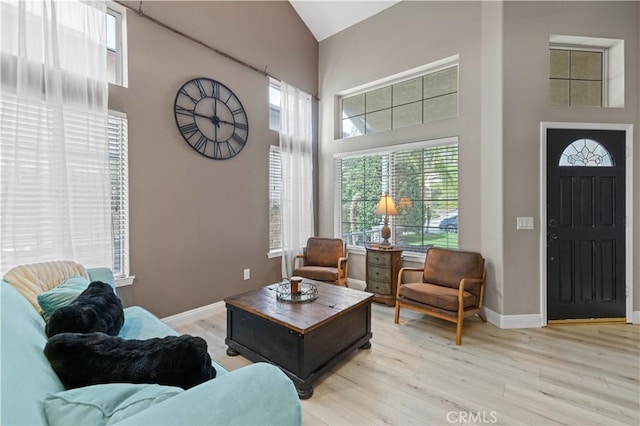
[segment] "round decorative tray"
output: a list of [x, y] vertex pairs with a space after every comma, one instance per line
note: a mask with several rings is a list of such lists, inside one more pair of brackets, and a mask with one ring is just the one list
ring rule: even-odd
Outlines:
[[291, 293], [291, 287], [289, 281], [284, 281], [277, 286], [276, 291], [277, 299], [282, 301], [294, 303], [305, 303], [314, 301], [318, 296], [318, 289], [316, 285], [303, 282], [299, 284], [299, 293]]

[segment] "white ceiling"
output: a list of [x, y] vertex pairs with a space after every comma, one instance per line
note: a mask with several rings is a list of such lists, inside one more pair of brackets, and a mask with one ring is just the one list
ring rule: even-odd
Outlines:
[[312, 0], [289, 0], [295, 10], [318, 41], [321, 41], [349, 27], [374, 15], [400, 1], [400, 0]]

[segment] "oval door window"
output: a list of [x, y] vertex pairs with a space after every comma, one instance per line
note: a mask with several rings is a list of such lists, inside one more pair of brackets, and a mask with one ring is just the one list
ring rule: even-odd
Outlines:
[[596, 141], [591, 139], [579, 139], [568, 145], [561, 154], [558, 166], [600, 167], [614, 167], [614, 161], [608, 150], [602, 145]]

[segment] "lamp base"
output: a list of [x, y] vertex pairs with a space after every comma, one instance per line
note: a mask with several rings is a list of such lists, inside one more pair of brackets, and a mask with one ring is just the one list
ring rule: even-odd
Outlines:
[[391, 230], [388, 224], [388, 217], [385, 217], [385, 223], [381, 231], [381, 237], [383, 238], [383, 242], [379, 246], [386, 247], [391, 247], [391, 242], [390, 244], [389, 239], [391, 236]]

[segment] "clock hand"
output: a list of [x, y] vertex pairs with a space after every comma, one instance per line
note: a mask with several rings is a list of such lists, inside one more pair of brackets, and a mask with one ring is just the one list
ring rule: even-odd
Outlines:
[[217, 120], [220, 122], [218, 123], [223, 123], [233, 125], [235, 126], [235, 123], [223, 120], [219, 120], [221, 119]]

